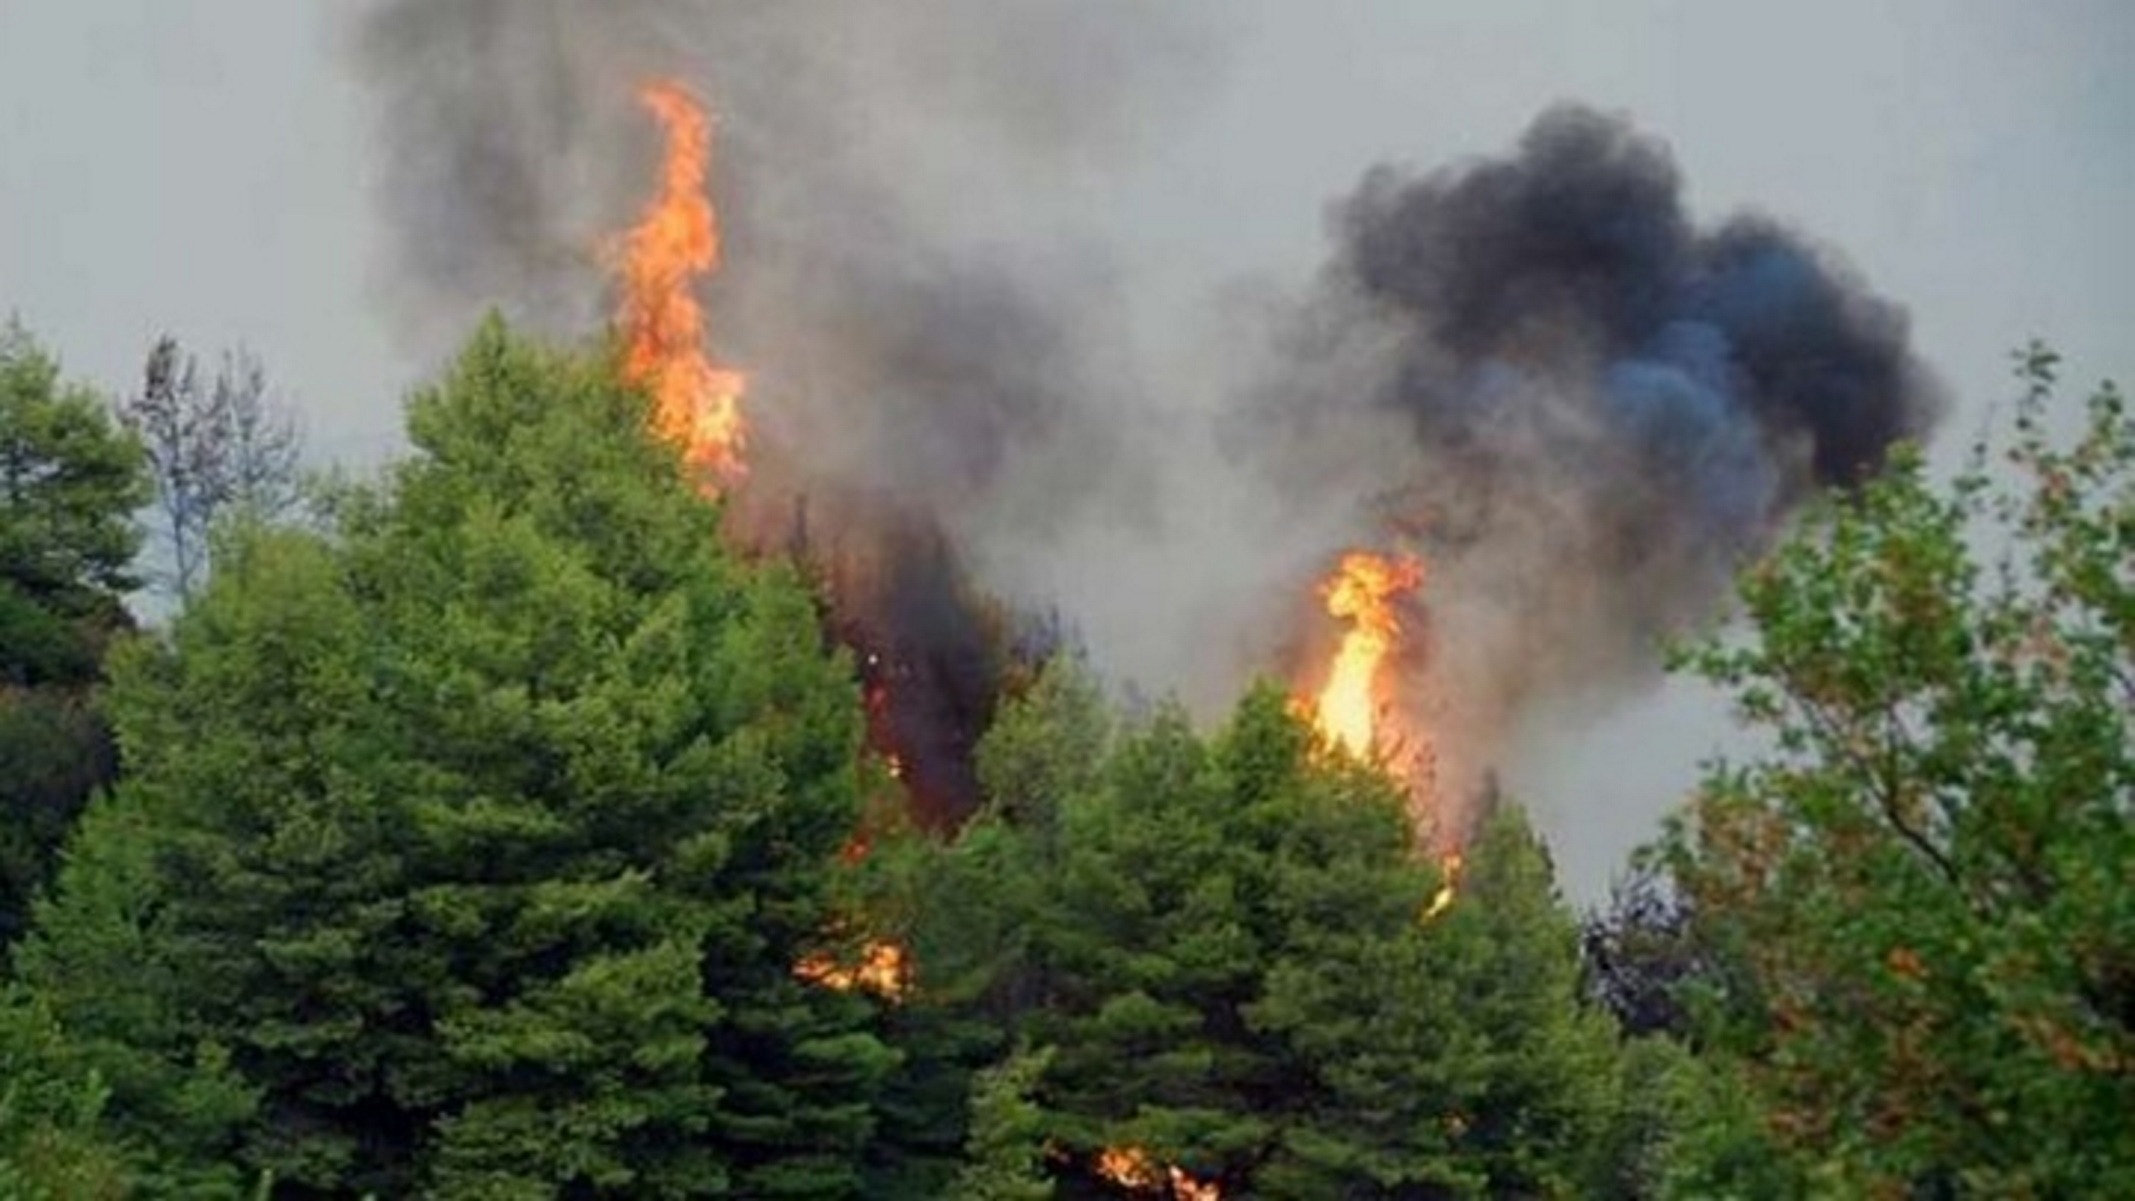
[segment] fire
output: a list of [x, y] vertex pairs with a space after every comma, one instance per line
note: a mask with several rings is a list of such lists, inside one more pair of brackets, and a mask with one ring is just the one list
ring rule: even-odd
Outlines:
[[1457, 852], [1450, 852], [1441, 859], [1441, 883], [1423, 912], [1422, 920], [1428, 922], [1438, 917], [1448, 909], [1455, 899], [1464, 856]]
[[1106, 1182], [1131, 1193], [1147, 1195], [1167, 1195], [1180, 1201], [1221, 1201], [1221, 1189], [1217, 1184], [1200, 1181], [1175, 1165], [1158, 1168], [1144, 1149], [1137, 1147], [1107, 1147], [1100, 1151], [1093, 1165], [1095, 1173]]
[[[1314, 700], [1299, 702], [1299, 709], [1329, 742], [1362, 759], [1386, 753], [1391, 738], [1381, 727], [1381, 716], [1390, 701], [1389, 658], [1400, 646], [1402, 628], [1394, 610], [1397, 599], [1421, 587], [1424, 576], [1422, 562], [1410, 555], [1385, 556], [1362, 550], [1347, 552], [1319, 589], [1329, 616], [1347, 622], [1324, 685]], [[1440, 819], [1436, 751], [1426, 730], [1403, 730], [1404, 756], [1389, 763], [1423, 810]], [[1442, 914], [1455, 900], [1462, 862], [1456, 839], [1440, 834], [1442, 881], [1421, 916], [1427, 922]]]
[[657, 433], [682, 449], [687, 464], [702, 475], [707, 493], [740, 478], [746, 429], [740, 406], [745, 381], [739, 373], [715, 367], [707, 354], [704, 312], [692, 290], [695, 279], [717, 270], [721, 258], [717, 216], [706, 190], [710, 164], [711, 122], [702, 107], [682, 84], [663, 81], [644, 87], [639, 99], [665, 129], [666, 145], [659, 192], [622, 240], [618, 257], [622, 291], [619, 322], [625, 342], [624, 373], [631, 382], [648, 388], [654, 401], [653, 422]]
[[906, 991], [909, 971], [904, 948], [894, 942], [878, 941], [867, 945], [858, 964], [843, 964], [825, 956], [813, 956], [796, 964], [794, 971], [801, 979], [839, 991], [863, 990], [891, 1000], [902, 997]]
[[1378, 715], [1384, 704], [1386, 658], [1397, 647], [1402, 629], [1392, 607], [1397, 597], [1422, 585], [1422, 563], [1407, 555], [1390, 557], [1362, 551], [1345, 553], [1333, 575], [1320, 587], [1329, 615], [1350, 624], [1341, 639], [1326, 683], [1313, 706], [1314, 721], [1326, 738], [1359, 757], [1370, 757], [1379, 747]]

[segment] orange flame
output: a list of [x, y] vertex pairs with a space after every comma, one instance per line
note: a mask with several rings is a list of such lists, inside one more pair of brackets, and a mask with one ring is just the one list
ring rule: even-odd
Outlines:
[[686, 463], [703, 476], [705, 491], [715, 492], [741, 478], [746, 429], [740, 406], [745, 380], [739, 373], [715, 367], [707, 354], [704, 312], [692, 289], [695, 280], [716, 270], [721, 259], [717, 215], [705, 189], [710, 167], [711, 123], [703, 108], [681, 84], [664, 80], [643, 88], [639, 99], [665, 129], [666, 143], [660, 190], [622, 240], [619, 264], [623, 297], [618, 320], [625, 340], [624, 376], [652, 393], [654, 431], [682, 449]]
[[[1387, 660], [1400, 646], [1402, 628], [1394, 610], [1396, 599], [1421, 587], [1424, 577], [1422, 562], [1410, 555], [1390, 556], [1354, 550], [1346, 554], [1320, 588], [1328, 615], [1349, 623], [1339, 643], [1326, 682], [1315, 699], [1297, 706], [1327, 741], [1361, 758], [1384, 754], [1392, 740], [1381, 727], [1381, 716], [1392, 699]], [[1403, 779], [1416, 803], [1439, 818], [1436, 750], [1426, 730], [1410, 729], [1406, 733], [1404, 757], [1387, 765]], [[1463, 859], [1457, 850], [1443, 850], [1441, 883], [1421, 915], [1425, 922], [1440, 916], [1455, 900]], [[1441, 831], [1441, 850], [1449, 842]]]
[[1441, 859], [1441, 883], [1423, 912], [1422, 920], [1428, 922], [1443, 914], [1455, 900], [1460, 876], [1464, 863], [1463, 855], [1457, 852], [1449, 852]]
[[1170, 1165], [1159, 1170], [1143, 1148], [1128, 1146], [1103, 1148], [1092, 1165], [1097, 1176], [1114, 1186], [1134, 1194], [1153, 1196], [1167, 1195], [1180, 1201], [1221, 1201], [1222, 1193], [1218, 1184], [1200, 1181], [1176, 1165]]
[[1387, 557], [1361, 550], [1345, 553], [1333, 575], [1320, 587], [1329, 615], [1350, 622], [1340, 641], [1328, 678], [1313, 707], [1314, 721], [1324, 736], [1360, 758], [1372, 755], [1379, 747], [1378, 717], [1385, 698], [1384, 668], [1388, 656], [1398, 645], [1401, 629], [1393, 607], [1394, 598], [1421, 586], [1423, 575], [1421, 562], [1410, 556]]
[[843, 992], [860, 989], [890, 1000], [901, 999], [907, 990], [909, 971], [903, 946], [890, 942], [872, 942], [865, 949], [858, 964], [844, 964], [825, 956], [812, 956], [795, 965], [794, 972], [802, 980]]

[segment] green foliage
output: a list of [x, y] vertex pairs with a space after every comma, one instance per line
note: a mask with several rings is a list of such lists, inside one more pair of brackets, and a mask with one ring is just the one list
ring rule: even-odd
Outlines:
[[1019, 1051], [998, 1065], [979, 1072], [973, 1083], [969, 1137], [965, 1149], [965, 1163], [948, 1195], [951, 1201], [1043, 1201], [1055, 1192], [1043, 1166], [1045, 1120], [1043, 1110], [1034, 1099], [1035, 1090], [1052, 1057], [1050, 1051]]
[[87, 810], [64, 858], [53, 893], [58, 899], [39, 902], [34, 931], [17, 950], [17, 970], [25, 989], [41, 1009], [55, 1016], [74, 1072], [92, 1072], [110, 1094], [104, 1121], [128, 1157], [134, 1189], [143, 1196], [230, 1197], [241, 1196], [233, 1163], [237, 1127], [255, 1111], [256, 1093], [230, 1071], [227, 1046], [186, 1009], [188, 985], [182, 973], [185, 946], [172, 927], [158, 868], [165, 832], [134, 793], [102, 797]]
[[88, 688], [70, 686], [0, 687], [0, 845], [0, 946], [14, 942], [28, 922], [31, 900], [51, 877], [59, 850], [89, 796], [116, 776], [116, 754], [107, 725]]
[[98, 1201], [128, 1196], [126, 1165], [98, 1124], [109, 1093], [96, 1073], [80, 1069], [46, 1008], [14, 989], [0, 994], [0, 1195], [30, 1201]]
[[2026, 390], [2005, 467], [2019, 486], [2003, 487], [1984, 448], [1951, 488], [1935, 488], [1915, 455], [1838, 507], [1748, 577], [1742, 589], [1751, 638], [1705, 645], [1688, 658], [1694, 671], [1733, 689], [1747, 721], [1769, 734], [1775, 751], [1759, 762], [1715, 765], [1690, 817], [1660, 849], [1706, 940], [1744, 970], [1733, 986], [1705, 998], [1705, 1031], [1763, 1102], [1771, 1131], [1822, 1191], [1937, 1189], [1980, 1195], [2119, 1195], [2135, 1186], [2135, 893], [2128, 889], [2135, 848], [2135, 430], [2114, 387], [2097, 390], [2073, 446], [2057, 447], [2044, 428], [2056, 360], [2036, 346], [2019, 363]]
[[[1474, 896], [1426, 920], [1443, 880], [1413, 836], [1400, 790], [1378, 771], [1325, 753], [1274, 687], [1256, 688], [1217, 737], [1203, 740], [1174, 709], [1114, 736], [1088, 683], [1057, 664], [1024, 699], [1006, 709], [980, 755], [993, 807], [947, 847], [885, 848], [892, 904], [919, 968], [907, 1011], [994, 1032], [963, 1041], [969, 1055], [1012, 1044], [1047, 1047], [1045, 1066], [1011, 1098], [1001, 1080], [1032, 1069], [1014, 1059], [980, 1074], [971, 1109], [1038, 1121], [1053, 1174], [1069, 1190], [1093, 1187], [1100, 1151], [1123, 1147], [1234, 1194], [1301, 1196], [1575, 1193], [1597, 1171], [1616, 1093], [1613, 1025], [1580, 1003], [1576, 929], [1552, 893], [1547, 859], [1515, 813], [1494, 820], [1473, 850]], [[1030, 1128], [1017, 1123], [1014, 1146], [1029, 1150]]]
[[127, 623], [121, 596], [135, 583], [125, 570], [140, 542], [130, 514], [147, 498], [144, 463], [138, 445], [114, 423], [94, 393], [61, 384], [57, 364], [16, 325], [0, 329], [0, 818], [0, 946], [15, 940], [26, 921], [30, 900], [47, 880], [64, 835], [93, 791], [110, 780], [115, 766], [107, 729], [92, 696], [105, 646]]
[[114, 421], [93, 392], [60, 384], [58, 365], [17, 325], [0, 330], [0, 682], [19, 685], [78, 680], [93, 674], [99, 645], [94, 632], [112, 626], [119, 598], [136, 584], [127, 571], [142, 538], [130, 515], [148, 499], [148, 486], [141, 449]]
[[[338, 539], [257, 530], [238, 537], [166, 642], [141, 644], [114, 667], [113, 708], [131, 773], [113, 821], [87, 831], [25, 975], [42, 990], [68, 993], [67, 1031], [191, 1080], [216, 1075], [215, 1046], [258, 1107], [229, 1126], [242, 1161], [297, 1190], [483, 1197], [557, 1194], [821, 1196], [854, 1194], [876, 1086], [895, 1058], [869, 1031], [872, 1003], [798, 980], [792, 970], [831, 922], [829, 864], [856, 821], [860, 707], [846, 664], [824, 651], [809, 602], [787, 570], [745, 571], [722, 550], [717, 511], [687, 490], [672, 454], [643, 433], [643, 398], [615, 384], [610, 366], [534, 350], [492, 324], [478, 335], [444, 384], [414, 401], [409, 425], [418, 453], [384, 494], [346, 499]], [[168, 1088], [114, 1082], [114, 1122], [150, 1141]], [[127, 940], [153, 972], [148, 989], [96, 990]]]
[[[1414, 834], [1399, 783], [1328, 748], [1264, 685], [1209, 735], [1172, 707], [1120, 724], [1090, 679], [1057, 661], [1001, 710], [976, 759], [988, 805], [946, 842], [871, 819], [864, 867], [840, 865], [871, 788], [856, 686], [793, 571], [739, 563], [609, 363], [540, 351], [491, 324], [409, 415], [416, 455], [383, 488], [343, 490], [329, 533], [233, 527], [206, 588], [164, 635], [119, 644], [107, 698], [91, 691], [122, 614], [139, 452], [18, 333], [0, 345], [0, 754], [2, 922], [17, 921], [75, 813], [112, 767], [107, 708], [130, 775], [84, 812], [0, 995], [0, 1195], [56, 1198], [308, 1195], [1030, 1198], [1121, 1193], [1100, 1157], [1131, 1150], [1157, 1190], [1188, 1177], [1233, 1195], [1327, 1197], [1966, 1195], [2135, 1194], [2135, 894], [2129, 891], [2135, 736], [2135, 429], [2109, 386], [2065, 450], [2043, 433], [2054, 361], [2035, 349], [2009, 461], [2026, 489], [2000, 492], [1983, 456], [1946, 491], [1905, 455], [1745, 581], [1749, 638], [1705, 644], [1686, 661], [1734, 692], [1772, 754], [1712, 770], [1695, 808], [1644, 861], [1658, 876], [1582, 934], [1556, 894], [1546, 849], [1514, 808], [1483, 821], [1452, 883]], [[832, 987], [800, 965], [858, 958], [884, 938], [912, 965], [902, 994]]]

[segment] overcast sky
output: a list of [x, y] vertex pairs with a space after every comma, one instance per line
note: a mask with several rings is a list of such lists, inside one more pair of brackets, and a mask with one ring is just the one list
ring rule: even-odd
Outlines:
[[[1920, 349], [1955, 389], [1959, 437], [2006, 391], [2006, 350], [2036, 332], [2059, 344], [2079, 378], [2130, 375], [2135, 308], [2135, 5], [2121, 0], [1757, 3], [1422, 3], [1417, 0], [1224, 0], [1207, 5], [1225, 44], [1190, 104], [1133, 163], [1058, 181], [1060, 203], [1081, 207], [1145, 274], [1142, 308], [1154, 329], [1174, 328], [1238, 277], [1296, 281], [1321, 258], [1324, 205], [1376, 161], [1429, 165], [1506, 148], [1542, 105], [1565, 98], [1623, 111], [1672, 146], [1701, 216], [1751, 206], [1784, 217], [1843, 250], [1880, 291], [1909, 307]], [[384, 255], [372, 198], [377, 127], [341, 46], [353, 0], [0, 0], [0, 312], [13, 311], [81, 377], [112, 391], [130, 386], [150, 340], [167, 330], [201, 351], [244, 342], [303, 413], [316, 458], [373, 463], [396, 445], [400, 394], [429, 368], [398, 344], [377, 300]], [[1591, 896], [1661, 803], [1676, 796], [1723, 723], [1710, 701], [1680, 689], [1636, 704], [1516, 780], [1555, 830], [1572, 891]], [[1599, 811], [1621, 817], [1592, 825], [1571, 815]]]

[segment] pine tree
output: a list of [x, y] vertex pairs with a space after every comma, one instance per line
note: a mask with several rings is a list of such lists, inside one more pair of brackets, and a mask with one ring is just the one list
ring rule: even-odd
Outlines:
[[107, 645], [130, 625], [122, 599], [136, 582], [128, 570], [141, 541], [131, 515], [149, 496], [141, 446], [116, 424], [94, 393], [62, 383], [58, 364], [17, 325], [0, 326], [0, 945], [13, 941], [24, 927], [31, 899], [47, 880], [67, 831], [90, 796], [115, 775], [115, 758], [94, 691]]
[[1108, 740], [1081, 687], [1045, 683], [1007, 711], [981, 754], [995, 807], [946, 847], [919, 851], [906, 867], [917, 984], [908, 1007], [996, 1030], [995, 1045], [1047, 1046], [1047, 1065], [1032, 1086], [1051, 1170], [1065, 1190], [1116, 1187], [1124, 1164], [1150, 1188], [1192, 1183], [1250, 1195], [1423, 1196], [1578, 1192], [1601, 1171], [1617, 1087], [1614, 1024], [1581, 1000], [1576, 924], [1555, 897], [1546, 856], [1514, 812], [1496, 819], [1473, 850], [1472, 880], [1448, 912], [1430, 916], [1443, 879], [1410, 827], [1403, 791], [1379, 769], [1327, 753], [1274, 687], [1254, 689], [1215, 739], [1202, 739], [1174, 709]]
[[[145, 645], [118, 669], [113, 702], [131, 773], [124, 792], [154, 829], [149, 951], [170, 964], [171, 1005], [184, 1032], [215, 1039], [260, 1105], [242, 1127], [242, 1160], [295, 1190], [482, 1197], [556, 1194], [827, 1196], [855, 1193], [875, 1087], [895, 1058], [869, 1031], [872, 1003], [795, 976], [830, 920], [830, 865], [856, 820], [860, 709], [848, 666], [823, 648], [811, 607], [790, 570], [744, 568], [721, 547], [717, 511], [689, 492], [671, 451], [643, 432], [644, 398], [618, 385], [608, 363], [535, 350], [491, 323], [441, 384], [410, 406], [415, 454], [383, 492], [344, 499], [337, 538], [258, 532], [240, 538], [165, 644]], [[43, 973], [64, 973], [96, 895], [86, 881], [55, 904]], [[65, 1016], [69, 1026], [130, 1034], [123, 993]]]
[[998, 1065], [978, 1073], [972, 1093], [966, 1163], [947, 1195], [952, 1201], [1043, 1201], [1055, 1191], [1043, 1168], [1044, 1114], [1031, 1096], [1051, 1057], [1047, 1051], [1019, 1051]]

